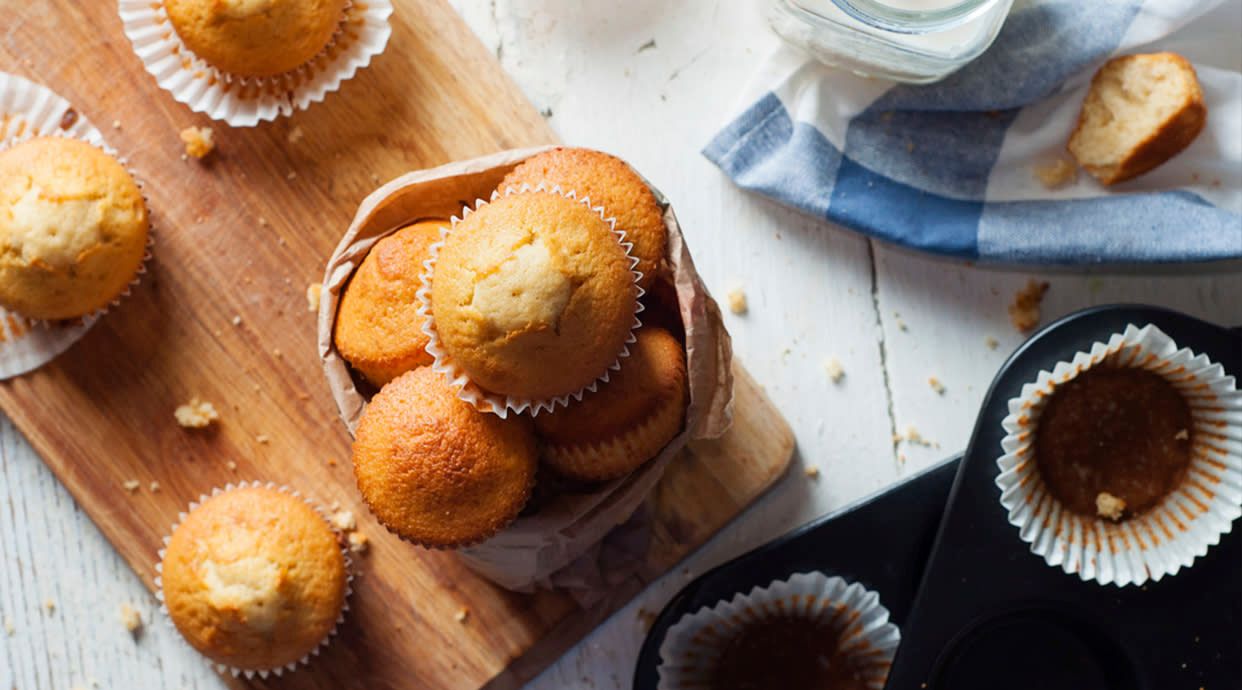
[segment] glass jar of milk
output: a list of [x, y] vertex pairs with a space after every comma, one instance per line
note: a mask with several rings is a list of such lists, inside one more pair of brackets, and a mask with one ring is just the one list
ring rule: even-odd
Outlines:
[[788, 41], [805, 49], [822, 62], [868, 76], [892, 79], [910, 83], [927, 83], [941, 79], [981, 54], [994, 40], [1014, 0], [764, 0], [769, 22], [777, 33]]

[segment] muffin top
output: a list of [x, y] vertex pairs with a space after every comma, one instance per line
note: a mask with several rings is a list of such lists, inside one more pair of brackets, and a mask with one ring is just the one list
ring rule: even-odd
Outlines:
[[188, 513], [170, 537], [162, 563], [162, 590], [166, 607], [177, 629], [193, 647], [216, 663], [244, 670], [268, 670], [296, 662], [315, 649], [334, 627], [344, 605], [347, 586], [346, 565], [337, 538], [325, 519], [298, 497], [274, 488], [254, 486], [231, 489], [208, 499]]
[[261, 77], [277, 75], [293, 70], [310, 61], [328, 45], [341, 23], [347, 0], [165, 0], [164, 5], [175, 31], [190, 51], [223, 72], [240, 76]]
[[535, 439], [527, 417], [511, 416], [506, 419], [479, 411], [457, 397], [445, 376], [426, 366], [408, 372], [391, 381], [373, 398], [360, 419], [353, 448], [353, 465], [359, 489], [372, 511], [385, 526], [407, 540], [429, 547], [456, 547], [484, 540], [512, 521], [526, 504], [533, 486], [537, 459]]
[[617, 229], [625, 232], [626, 240], [633, 243], [632, 255], [640, 261], [636, 269], [643, 274], [640, 285], [646, 289], [662, 265], [666, 256], [667, 230], [661, 209], [654, 194], [645, 182], [623, 161], [606, 153], [582, 148], [558, 148], [531, 157], [518, 166], [505, 177], [500, 186], [502, 191], [509, 187], [519, 188], [525, 183], [534, 187], [541, 183], [560, 186], [566, 190], [574, 190], [579, 197], [588, 196], [592, 206], [603, 206], [608, 217], [615, 217]]
[[[687, 377], [684, 352], [681, 344], [668, 332], [661, 328], [645, 327], [636, 331], [637, 341], [630, 346], [631, 355], [623, 360], [621, 369], [612, 374], [607, 384], [602, 384], [596, 392], [587, 394], [582, 401], [533, 417], [537, 430], [543, 441], [561, 445], [579, 445], [592, 444], [618, 437], [636, 429], [654, 415], [661, 412], [669, 401], [684, 403]], [[684, 408], [678, 414], [684, 416]]]
[[540, 401], [575, 393], [601, 376], [618, 359], [633, 326], [638, 294], [629, 258], [607, 223], [586, 205], [549, 192], [527, 192], [500, 197], [466, 217], [451, 231], [439, 253], [432, 282], [431, 309], [440, 341], [453, 362], [476, 384], [489, 392]]
[[381, 386], [407, 370], [432, 363], [432, 356], [425, 351], [428, 338], [421, 328], [424, 319], [419, 315], [416, 293], [420, 286], [423, 263], [429, 256], [429, 247], [441, 239], [441, 228], [448, 224], [442, 221], [422, 221], [403, 228], [377, 242], [364, 259], [342, 293], [334, 334], [336, 347], [343, 357], [374, 385]]
[[35, 319], [62, 319], [83, 316], [108, 305], [126, 289], [141, 266], [146, 252], [149, 226], [146, 204], [136, 183], [121, 164], [100, 149], [78, 140], [54, 137], [41, 137], [24, 142], [0, 153], [0, 305]]

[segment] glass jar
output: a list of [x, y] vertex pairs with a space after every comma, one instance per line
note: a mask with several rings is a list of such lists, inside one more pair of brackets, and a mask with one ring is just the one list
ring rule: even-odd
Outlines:
[[1014, 0], [763, 0], [769, 23], [778, 34], [788, 41], [807, 50], [820, 61], [864, 76], [886, 78], [909, 83], [930, 83], [944, 78], [981, 54], [994, 40]]

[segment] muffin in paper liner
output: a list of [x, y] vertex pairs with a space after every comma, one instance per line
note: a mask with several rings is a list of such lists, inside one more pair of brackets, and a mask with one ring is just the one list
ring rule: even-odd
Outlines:
[[356, 0], [347, 3], [337, 32], [321, 52], [300, 68], [272, 77], [244, 77], [223, 72], [192, 53], [173, 29], [162, 0], [119, 0], [119, 11], [125, 33], [146, 69], [163, 89], [194, 111], [236, 127], [247, 127], [289, 115], [322, 100], [384, 51], [391, 35], [390, 17], [393, 11], [392, 0]]
[[[164, 621], [191, 651], [202, 658], [207, 665], [218, 673], [227, 673], [234, 677], [243, 676], [248, 679], [257, 676], [264, 680], [270, 676], [281, 677], [285, 671], [293, 672], [302, 666], [309, 665], [312, 657], [317, 656], [331, 643], [350, 608], [349, 599], [352, 594], [353, 566], [349, 549], [341, 538], [341, 534], [332, 523], [331, 518], [322, 507], [289, 487], [271, 482], [244, 481], [237, 483], [229, 483], [224, 488], [214, 487], [210, 494], [203, 494], [187, 506], [186, 510], [179, 513], [177, 519], [169, 529], [168, 534], [162, 538], [162, 546], [157, 553], [155, 585], [155, 596], [159, 602]], [[264, 488], [276, 490], [302, 500], [317, 513], [337, 536], [344, 562], [346, 575], [345, 590], [341, 609], [332, 628], [316, 646], [297, 661], [273, 668], [259, 669], [245, 669], [217, 663], [196, 650], [183, 638], [166, 606], [163, 590], [162, 567], [166, 549], [172, 535], [191, 511], [208, 499], [229, 491], [245, 488]]]
[[[1001, 471], [995, 480], [1010, 523], [1019, 529], [1020, 538], [1050, 565], [1100, 584], [1139, 585], [1173, 575], [1203, 555], [1232, 529], [1232, 522], [1242, 514], [1242, 399], [1233, 376], [1227, 375], [1221, 365], [1178, 345], [1154, 325], [1132, 326], [1066, 361], [1040, 372], [1035, 382], [1024, 385], [1020, 396], [1008, 402], [1009, 415], [1002, 422], [1007, 434], [1002, 441], [1003, 454], [997, 461]], [[1151, 508], [1119, 522], [1070, 512], [1048, 489], [1035, 462], [1035, 432], [1043, 410], [1056, 388], [1096, 366], [1140, 368], [1160, 376], [1181, 394], [1191, 410], [1190, 463], [1180, 484]]]
[[643, 274], [637, 271], [638, 259], [632, 255], [632, 243], [626, 241], [624, 230], [616, 228], [615, 218], [607, 215], [604, 207], [592, 206], [588, 197], [579, 198], [575, 192], [556, 186], [548, 187], [542, 183], [535, 187], [525, 184], [516, 189], [511, 187], [493, 192], [489, 200], [533, 192], [548, 192], [582, 204], [598, 214], [616, 235], [630, 265], [636, 292], [634, 319], [628, 336], [616, 359], [596, 380], [574, 392], [549, 399], [540, 400], [496, 394], [485, 390], [472, 382], [467, 374], [457, 366], [440, 341], [431, 309], [431, 294], [435, 264], [447, 237], [462, 220], [489, 202], [478, 198], [473, 208], [468, 206], [462, 209], [461, 214], [452, 216], [450, 227], [441, 228], [442, 239], [429, 247], [430, 257], [425, 261], [421, 277], [422, 285], [416, 293], [419, 301], [418, 313], [425, 319], [422, 329], [429, 339], [426, 351], [434, 357], [433, 369], [446, 375], [462, 399], [481, 411], [492, 413], [504, 418], [510, 413], [536, 415], [542, 411], [550, 411], [559, 406], [568, 405], [570, 400], [580, 401], [585, 393], [597, 391], [599, 384], [606, 384], [610, 378], [610, 372], [619, 370], [630, 353], [629, 346], [637, 340], [634, 332], [643, 325], [639, 316], [645, 309], [642, 298], [646, 292], [639, 285]]
[[[652, 185], [669, 231], [666, 252], [667, 269], [658, 280], [659, 290], [652, 291], [678, 325], [686, 354], [689, 394], [684, 428], [658, 455], [627, 476], [580, 493], [557, 492], [484, 543], [458, 550], [457, 555], [472, 570], [503, 588], [527, 592], [543, 587], [561, 588], [587, 606], [641, 571], [645, 562], [633, 554], [647, 550], [639, 544], [650, 531], [650, 520], [640, 508], [666, 468], [691, 439], [717, 438], [726, 431], [732, 419], [732, 346], [718, 307], [699, 278], [670, 202]], [[360, 263], [378, 240], [420, 219], [447, 219], [462, 209], [464, 200], [490, 195], [515, 166], [552, 145], [504, 151], [407, 173], [379, 187], [362, 202], [351, 224], [325, 265], [318, 319], [318, 349], [326, 379], [344, 423], [352, 433], [369, 401], [372, 388], [352, 371], [334, 347], [333, 335], [340, 295]]]
[[[150, 224], [150, 205], [141, 179], [128, 165], [126, 160], [107, 144], [100, 130], [66, 100], [47, 87], [16, 75], [0, 72], [0, 150], [40, 136], [56, 136], [74, 139], [93, 145], [114, 158], [124, 166], [142, 193]], [[102, 315], [130, 294], [146, 272], [154, 242], [153, 229], [148, 225], [147, 250], [130, 285], [106, 307], [79, 318], [61, 321], [51, 321], [30, 318], [0, 307], [0, 380], [5, 380], [37, 369], [65, 351], [84, 336]]]
[[869, 689], [882, 690], [900, 641], [899, 628], [889, 621], [889, 612], [881, 603], [878, 594], [856, 583], [815, 571], [796, 574], [785, 580], [776, 580], [766, 587], [756, 587], [746, 594], [738, 593], [732, 599], [684, 616], [669, 629], [661, 646], [658, 690], [703, 690], [711, 687], [712, 674], [725, 644], [748, 624], [784, 618], [824, 622], [838, 634], [838, 649], [855, 667]]

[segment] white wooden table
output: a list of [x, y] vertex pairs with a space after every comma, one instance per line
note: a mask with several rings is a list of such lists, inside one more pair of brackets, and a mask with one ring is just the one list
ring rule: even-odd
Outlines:
[[[1045, 321], [1091, 304], [1127, 301], [1167, 305], [1216, 322], [1242, 323], [1242, 270], [1237, 266], [1047, 273], [971, 266], [894, 249], [739, 192], [697, 152], [735, 106], [738, 89], [778, 40], [764, 27], [754, 0], [638, 0], [622, 3], [569, 0], [452, 0], [566, 142], [609, 150], [630, 160], [674, 201], [702, 275], [719, 298], [738, 287], [749, 296], [750, 313], [727, 316], [737, 352], [791, 422], [798, 438], [798, 465], [773, 492], [669, 576], [658, 582], [533, 683], [531, 688], [627, 688], [645, 629], [644, 612], [656, 612], [688, 578], [817, 516], [869, 494], [964, 447], [985, 389], [1002, 360], [1024, 339], [1009, 324], [1006, 307], [1015, 290], [1036, 276], [1052, 283], [1044, 305]], [[158, 612], [153, 599], [7, 420], [0, 419], [0, 690], [139, 689], [209, 689], [222, 684], [164, 625], [151, 625], [135, 640], [122, 627], [117, 608], [131, 602], [149, 623]], [[893, 435], [914, 426], [932, 445], [893, 444]], [[838, 385], [830, 381], [823, 364], [838, 357], [846, 373]], [[927, 385], [931, 375], [944, 382], [943, 395]], [[810, 464], [821, 471], [816, 480], [802, 472]], [[1000, 342], [994, 350], [984, 343], [989, 336]]]

